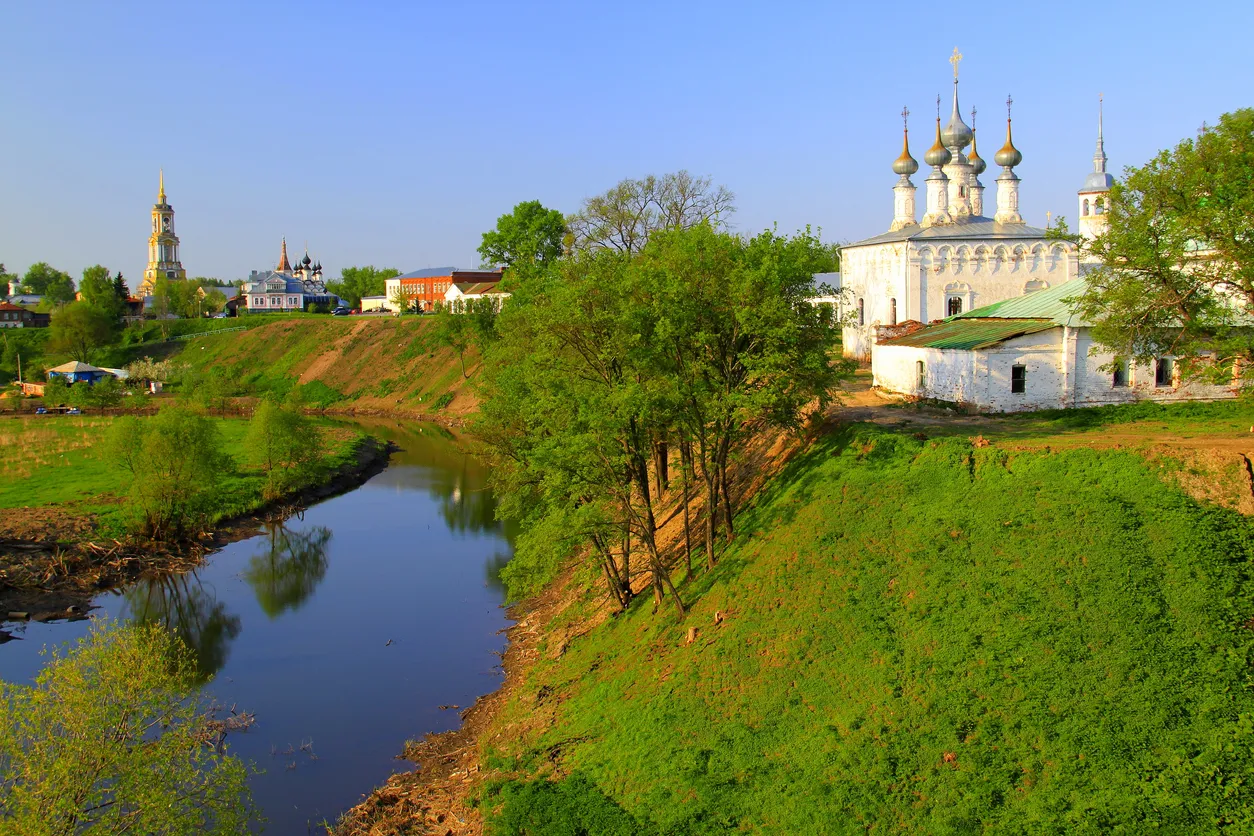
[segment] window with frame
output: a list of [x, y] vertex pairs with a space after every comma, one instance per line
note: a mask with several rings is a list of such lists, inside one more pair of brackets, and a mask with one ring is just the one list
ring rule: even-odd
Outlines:
[[918, 360], [916, 363], [916, 383], [917, 389], [922, 390], [926, 389], [926, 369], [924, 361]]
[[889, 324], [894, 327], [897, 323], [897, 300], [894, 298], [890, 298], [889, 303]]
[[865, 307], [863, 298], [859, 298], [857, 303], [858, 319], [858, 325], [861, 326], [865, 324]]
[[1026, 392], [1026, 366], [1022, 364], [1014, 364], [1011, 368], [1011, 392], [1014, 394], [1021, 394]]
[[1130, 384], [1130, 371], [1128, 359], [1120, 357], [1115, 359], [1112, 374], [1112, 387], [1117, 388], [1127, 388]]
[[1168, 388], [1174, 386], [1175, 366], [1174, 359], [1169, 357], [1161, 357], [1156, 360], [1155, 369], [1155, 386], [1159, 388]]
[[947, 301], [947, 316], [954, 316], [962, 313], [963, 303], [961, 297], [950, 297]]

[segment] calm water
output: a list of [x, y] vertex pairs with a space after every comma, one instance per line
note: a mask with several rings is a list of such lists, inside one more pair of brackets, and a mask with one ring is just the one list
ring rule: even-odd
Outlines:
[[[257, 723], [249, 732], [230, 736], [232, 751], [266, 771], [252, 780], [254, 797], [268, 819], [267, 834], [313, 833], [324, 818], [331, 822], [391, 773], [408, 767], [395, 759], [405, 740], [456, 727], [459, 711], [439, 709], [441, 705], [467, 706], [499, 685], [506, 619], [495, 572], [512, 553], [507, 533], [494, 519], [494, 501], [485, 487], [485, 468], [458, 449], [446, 431], [429, 426], [363, 423], [367, 430], [402, 446], [386, 470], [350, 493], [322, 502], [281, 526], [268, 527], [216, 554], [197, 572], [101, 595], [97, 615], [160, 621], [176, 629], [194, 651], [216, 701], [256, 713]], [[69, 641], [86, 633], [84, 622], [18, 625], [13, 631], [19, 639], [0, 646], [0, 679], [25, 682], [37, 675], [42, 645]]]

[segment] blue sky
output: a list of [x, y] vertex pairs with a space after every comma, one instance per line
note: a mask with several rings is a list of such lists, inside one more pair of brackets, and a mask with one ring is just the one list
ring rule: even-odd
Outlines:
[[[187, 273], [233, 279], [275, 264], [281, 235], [298, 252], [306, 243], [334, 276], [345, 265], [373, 263], [409, 270], [441, 265], [475, 266], [479, 235], [519, 201], [534, 199], [567, 212], [622, 179], [686, 168], [728, 186], [737, 196], [736, 229], [821, 227], [825, 240], [850, 241], [886, 230], [892, 217], [892, 161], [900, 150], [900, 109], [909, 105], [915, 158], [931, 143], [936, 94], [951, 91], [949, 56], [955, 45], [963, 52], [961, 99], [964, 110], [978, 106], [982, 154], [989, 160], [1004, 138], [1004, 99], [1014, 94], [1015, 140], [1023, 154], [1021, 208], [1029, 222], [1043, 226], [1046, 210], [1075, 219], [1075, 191], [1092, 165], [1097, 93], [1105, 92], [1107, 149], [1113, 170], [1142, 162], [1230, 110], [1251, 105], [1247, 39], [1254, 13], [1246, 2], [981, 4], [908, 3], [362, 3], [276, 2], [69, 3], [44, 1], [0, 3], [0, 261], [12, 272], [42, 259], [76, 276], [97, 261], [125, 273], [133, 286], [142, 273], [158, 168], [163, 166]], [[992, 204], [994, 170], [983, 177]]]

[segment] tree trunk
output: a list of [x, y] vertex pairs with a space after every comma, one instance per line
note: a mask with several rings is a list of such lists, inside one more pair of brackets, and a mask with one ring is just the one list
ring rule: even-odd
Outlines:
[[656, 493], [659, 497], [666, 493], [669, 489], [668, 456], [668, 443], [662, 439], [655, 442], [652, 449], [656, 489]]
[[690, 441], [681, 441], [680, 449], [681, 461], [681, 472], [683, 480], [684, 541], [687, 576], [691, 578], [693, 574], [691, 555], [692, 556], [690, 510], [690, 491], [692, 475], [692, 454]]
[[727, 475], [727, 462], [730, 445], [730, 433], [728, 433], [720, 445], [718, 463], [718, 476], [724, 511], [724, 519], [727, 541], [731, 542], [734, 534], [733, 523], [733, 514], [730, 496], [730, 487]]

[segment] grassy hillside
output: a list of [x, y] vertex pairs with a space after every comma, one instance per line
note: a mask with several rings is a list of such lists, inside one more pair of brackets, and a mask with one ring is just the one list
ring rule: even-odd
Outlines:
[[485, 735], [485, 761], [495, 776], [482, 800], [496, 833], [968, 833], [1249, 832], [1254, 826], [1254, 694], [1250, 677], [1254, 653], [1254, 525], [1236, 512], [1199, 504], [1158, 477], [1158, 466], [1133, 453], [1113, 450], [1015, 451], [962, 438], [923, 440], [908, 432], [855, 424], [824, 440], [775, 479], [741, 520], [741, 535], [716, 570], [685, 589], [693, 610], [684, 622], [651, 613], [645, 602], [561, 648], [543, 643], [526, 678]]
[[[425, 317], [379, 318], [349, 318], [313, 317], [275, 321], [247, 331], [202, 337], [189, 341], [176, 357], [197, 371], [222, 370], [250, 393], [272, 392], [283, 395], [297, 385], [309, 403], [333, 409], [377, 410], [412, 414], [457, 417], [475, 408], [455, 352], [435, 344], [433, 319]], [[467, 368], [473, 377], [472, 357], [468, 351]]]

